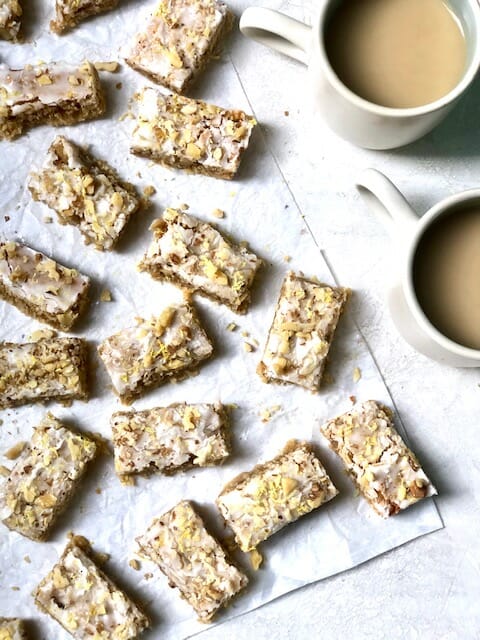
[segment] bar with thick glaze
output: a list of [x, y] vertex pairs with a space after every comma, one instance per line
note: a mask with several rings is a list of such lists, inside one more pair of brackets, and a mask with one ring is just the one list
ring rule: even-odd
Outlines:
[[30, 192], [35, 200], [42, 202], [57, 212], [59, 223], [75, 225], [82, 234], [86, 244], [92, 243], [98, 250], [111, 250], [118, 240], [130, 218], [140, 207], [140, 199], [132, 185], [121, 180], [116, 173], [106, 162], [96, 159], [84, 149], [71, 142], [62, 136], [58, 136], [54, 140], [49, 149], [45, 165], [40, 171], [31, 173], [29, 183]]
[[86, 400], [88, 396], [87, 381], [87, 342], [79, 338], [49, 338], [30, 343], [20, 343], [0, 342], [0, 409], [26, 404], [51, 400], [66, 402], [76, 399]]
[[219, 609], [226, 606], [232, 598], [246, 586], [248, 581], [247, 577], [229, 561], [223, 549], [216, 539], [209, 534], [204, 523], [189, 501], [182, 501], [169, 511], [153, 521], [146, 533], [136, 539], [139, 546], [141, 555], [154, 562], [167, 577], [170, 585], [179, 589], [181, 596], [193, 607], [201, 622], [208, 622], [215, 616]]
[[194, 308], [189, 303], [165, 308], [160, 315], [149, 319], [137, 318], [137, 324], [127, 328], [107, 338], [100, 344], [98, 351], [111, 380], [114, 390], [124, 402], [129, 403], [149, 387], [159, 385], [168, 380], [178, 379], [195, 370], [200, 362], [210, 357], [213, 351], [212, 345], [199, 322]]
[[18, 41], [18, 38], [21, 26], [22, 8], [19, 0], [0, 0], [0, 39], [8, 40], [14, 42]]
[[60, 330], [69, 331], [87, 304], [90, 281], [88, 277], [81, 274], [75, 269], [67, 268], [45, 255], [23, 244], [12, 241], [0, 242], [0, 298], [12, 304], [24, 313], [36, 319], [47, 323]]
[[150, 624], [148, 618], [140, 609], [95, 563], [91, 557], [91, 550], [86, 546], [83, 538], [81, 546], [74, 538], [66, 547], [62, 555], [50, 572], [41, 582], [33, 594], [37, 606], [57, 622], [77, 640], [135, 640]]
[[97, 445], [92, 438], [66, 427], [50, 413], [34, 430], [32, 437], [16, 461], [0, 491], [0, 518], [7, 527], [33, 540], [46, 540], [59, 515], [63, 512], [76, 491], [80, 481], [97, 452]]
[[227, 109], [177, 95], [164, 95], [148, 86], [134, 97], [136, 117], [131, 150], [134, 154], [149, 158], [166, 166], [226, 179], [233, 178], [239, 167], [242, 156], [248, 145], [252, 130], [256, 123], [255, 119], [242, 111]]
[[167, 208], [162, 217], [153, 222], [150, 228], [153, 232], [154, 238], [139, 265], [139, 269], [147, 272], [156, 279], [167, 280], [200, 293], [228, 306], [238, 313], [245, 313], [250, 300], [250, 290], [261, 260], [244, 246], [234, 244], [226, 238], [213, 226], [185, 213], [180, 209]]
[[288, 524], [295, 521], [303, 515], [310, 512], [336, 496], [338, 492], [322, 465], [308, 444], [292, 440], [288, 442], [283, 451], [274, 459], [254, 467], [251, 471], [242, 473], [227, 483], [218, 497], [216, 503], [225, 521], [234, 532], [236, 541], [241, 550], [246, 552], [255, 549], [257, 545], [271, 536]]
[[384, 517], [395, 514], [422, 499], [436, 494], [436, 490], [424, 472], [415, 456], [405, 444], [394, 427], [392, 410], [375, 401], [371, 400], [356, 405], [352, 410], [324, 424], [321, 428], [321, 432], [329, 441], [331, 447], [341, 458], [347, 471], [361, 493], [377, 513]]
[[256, 370], [264, 382], [291, 383], [305, 388], [313, 392], [318, 392], [327, 357], [337, 324], [349, 295], [349, 289], [334, 287], [309, 280], [290, 272], [284, 280], [274, 316], [261, 361]]
[[60, 126], [72, 124], [100, 116], [105, 110], [105, 102], [97, 72], [91, 63], [85, 62], [80, 65], [74, 65], [61, 62], [53, 62], [48, 64], [26, 65], [23, 69], [13, 70], [0, 65], [0, 139], [14, 139], [32, 127], [45, 124]]
[[161, 0], [149, 20], [147, 28], [135, 36], [134, 42], [126, 58], [128, 64], [154, 81], [178, 93], [182, 93], [186, 87], [199, 73], [216, 50], [221, 39], [232, 24], [232, 17], [225, 3], [220, 0]]
[[229, 456], [229, 447], [227, 433], [227, 417], [226, 410], [220, 403], [212, 404], [189, 404], [178, 403], [165, 407], [158, 407], [143, 411], [117, 412], [112, 415], [111, 424], [114, 448], [115, 470], [119, 476], [135, 474], [147, 474], [157, 472], [169, 474], [191, 467], [203, 467], [221, 463]]
[[55, 7], [56, 14], [55, 19], [50, 22], [50, 30], [60, 35], [73, 28], [85, 19], [110, 10], [117, 6], [119, 0], [56, 0]]

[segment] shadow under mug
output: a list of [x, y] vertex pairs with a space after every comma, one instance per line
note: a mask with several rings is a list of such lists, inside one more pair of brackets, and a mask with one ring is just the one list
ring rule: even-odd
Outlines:
[[377, 105], [358, 96], [342, 83], [329, 63], [324, 44], [324, 33], [330, 17], [341, 0], [321, 0], [317, 17], [312, 27], [274, 10], [258, 7], [246, 8], [240, 20], [240, 29], [244, 35], [293, 58], [308, 66], [316, 107], [330, 128], [339, 135], [357, 146], [373, 149], [388, 149], [403, 146], [423, 136], [443, 120], [472, 83], [480, 66], [480, 7], [477, 0], [449, 0], [449, 5], [460, 21], [466, 39], [467, 49], [467, 63], [463, 76], [457, 85], [447, 94], [434, 102], [414, 108], [394, 108]]
[[414, 286], [414, 260], [419, 243], [425, 233], [439, 217], [449, 214], [460, 206], [472, 203], [480, 203], [480, 189], [467, 190], [446, 198], [435, 205], [419, 219], [403, 195], [385, 175], [375, 169], [367, 169], [359, 176], [356, 185], [362, 198], [370, 209], [394, 230], [396, 241], [400, 243], [400, 281], [394, 284], [388, 293], [388, 305], [394, 324], [404, 339], [419, 352], [437, 361], [456, 367], [480, 367], [480, 351], [460, 344], [443, 335], [430, 321], [424, 312], [417, 298]]

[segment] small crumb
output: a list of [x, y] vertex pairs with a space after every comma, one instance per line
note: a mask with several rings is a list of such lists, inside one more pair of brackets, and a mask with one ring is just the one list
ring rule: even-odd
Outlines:
[[106, 563], [110, 558], [110, 554], [103, 552], [94, 552], [93, 555], [96, 562], [101, 565]]
[[189, 210], [190, 206], [186, 203], [181, 203], [178, 208], [181, 210]]
[[351, 395], [350, 397], [349, 395], [349, 399], [354, 405], [356, 402], [356, 397], [355, 395]]
[[239, 405], [236, 403], [231, 403], [228, 405], [231, 410], [233, 410], [238, 409]]
[[103, 289], [100, 295], [100, 301], [104, 302], [108, 302], [112, 301], [112, 296], [111, 292], [107, 289]]
[[150, 197], [156, 193], [156, 190], [154, 186], [152, 185], [147, 185], [149, 186], [144, 187], [143, 192], [144, 194], [147, 198]]
[[17, 586], [13, 586], [10, 588], [14, 591], [20, 591], [20, 588]]
[[122, 89], [123, 84], [121, 83], [123, 82], [118, 82], [117, 84], [116, 82], [115, 88], [118, 90]]
[[150, 580], [153, 576], [153, 574], [149, 572], [148, 572], [144, 574], [144, 578], [147, 580]]
[[10, 471], [6, 466], [2, 465], [0, 465], [0, 476], [4, 477], [8, 477], [10, 475]]
[[19, 442], [10, 448], [9, 450], [4, 453], [4, 457], [5, 457], [9, 460], [16, 460], [20, 455], [24, 449], [26, 445], [26, 442], [22, 441], [23, 442]]
[[231, 191], [229, 194], [230, 197], [234, 197], [236, 195], [236, 191]]
[[8, 222], [10, 220], [10, 216], [6, 215], [4, 217], [5, 222]]
[[255, 351], [255, 347], [251, 344], [246, 342], [244, 344], [244, 350], [247, 352], [253, 352]]
[[101, 494], [102, 493], [102, 489], [99, 487], [98, 486], [95, 490], [96, 495], [97, 494]]
[[259, 415], [260, 415], [262, 422], [265, 423], [269, 422], [272, 417], [281, 409], [281, 405], [275, 405], [273, 406], [265, 409], [261, 411]]
[[212, 215], [217, 218], [220, 219], [224, 218], [225, 216], [225, 212], [222, 210], [217, 208], [213, 210]]
[[292, 259], [291, 256], [287, 255], [286, 254], [283, 258], [284, 262], [289, 263], [291, 260]]
[[289, 111], [287, 110], [285, 110], [284, 113], [285, 116], [289, 116]]
[[129, 562], [129, 566], [136, 571], [139, 571], [141, 567], [140, 562], [136, 559], [130, 559]]
[[42, 329], [35, 331], [28, 337], [28, 342], [37, 342], [44, 339], [51, 339], [57, 337], [57, 332], [51, 329]]
[[26, 563], [30, 564], [31, 562], [31, 557], [30, 559], [29, 555], [25, 555], [24, 558], [23, 558]]
[[241, 336], [245, 338], [249, 337], [249, 332], [245, 330], [246, 331], [242, 331], [241, 335], [243, 335]]
[[139, 179], [142, 179], [142, 175], [140, 171], [138, 171], [137, 174], [136, 174]]
[[122, 475], [124, 476], [119, 476], [120, 481], [122, 485], [127, 486], [135, 486], [135, 480], [134, 476], [130, 476]]
[[107, 61], [105, 62], [95, 62], [94, 64], [95, 68], [99, 71], [105, 71], [113, 73], [117, 72], [119, 69], [119, 63], [116, 61]]
[[353, 372], [353, 380], [355, 383], [359, 381], [361, 378], [362, 377], [360, 368], [356, 367], [355, 368]]
[[256, 571], [258, 570], [261, 565], [263, 561], [263, 556], [259, 553], [257, 549], [255, 549], [250, 552], [250, 560], [252, 568]]
[[228, 324], [226, 328], [228, 331], [233, 332], [237, 329], [238, 325], [236, 323], [232, 322]]
[[52, 217], [47, 215], [48, 216], [44, 216], [43, 221], [45, 224], [49, 224], [53, 222], [53, 218]]

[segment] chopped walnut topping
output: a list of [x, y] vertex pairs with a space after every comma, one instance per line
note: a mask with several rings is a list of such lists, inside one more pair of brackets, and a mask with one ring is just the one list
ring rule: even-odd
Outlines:
[[16, 460], [21, 454], [25, 447], [27, 443], [22, 441], [17, 443], [4, 453], [4, 457], [8, 459], [9, 460]]
[[109, 289], [103, 289], [101, 292], [100, 297], [100, 301], [104, 302], [108, 302], [112, 301], [112, 295]]

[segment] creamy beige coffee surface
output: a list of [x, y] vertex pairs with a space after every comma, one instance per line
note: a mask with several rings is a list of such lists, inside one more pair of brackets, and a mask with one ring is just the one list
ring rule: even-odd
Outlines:
[[418, 246], [414, 262], [414, 285], [418, 300], [428, 318], [442, 333], [456, 342], [469, 347], [480, 349], [480, 201], [476, 207], [454, 211], [443, 217], [428, 230], [422, 238]]
[[343, 0], [333, 12], [325, 30], [325, 46], [330, 63], [340, 80], [357, 95], [375, 104], [397, 108], [414, 107], [430, 103], [444, 96], [458, 84], [466, 66], [466, 45], [460, 22], [443, 0]]

